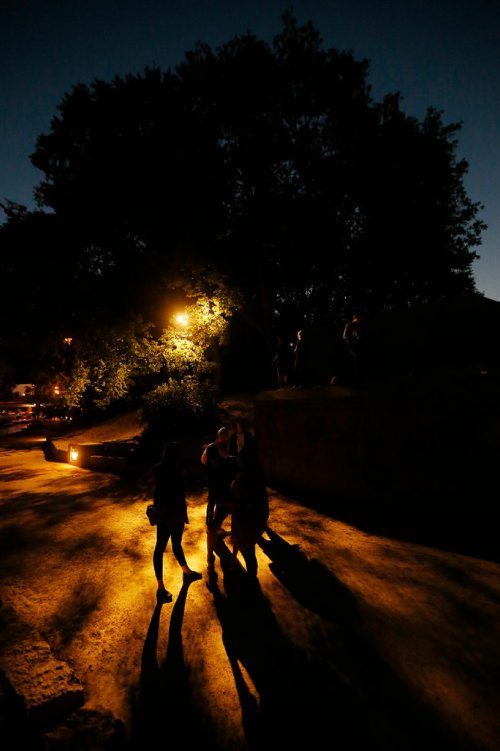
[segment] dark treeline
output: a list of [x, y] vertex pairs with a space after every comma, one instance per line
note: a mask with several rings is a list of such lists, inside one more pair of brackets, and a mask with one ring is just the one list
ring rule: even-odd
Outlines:
[[468, 163], [456, 156], [458, 124], [443, 124], [441, 113], [431, 108], [421, 121], [404, 113], [400, 93], [389, 93], [378, 103], [370, 97], [369, 63], [346, 52], [325, 48], [312, 21], [301, 27], [287, 11], [280, 31], [270, 45], [247, 32], [214, 50], [200, 43], [174, 70], [147, 69], [141, 74], [77, 85], [65, 95], [47, 133], [40, 135], [31, 161], [44, 175], [36, 189], [37, 211], [5, 201], [7, 221], [0, 229], [1, 320], [0, 355], [3, 377], [12, 376], [12, 362], [23, 369], [68, 367], [52, 344], [69, 335], [98, 344], [111, 332], [138, 330], [144, 321], [162, 327], [166, 299], [182, 286], [201, 285], [210, 297], [209, 274], [217, 273], [242, 301], [232, 325], [251, 345], [253, 354], [240, 362], [246, 367], [257, 358], [269, 361], [276, 331], [292, 335], [300, 327], [337, 326], [357, 308], [375, 314], [476, 293], [471, 267], [484, 225], [478, 217], [481, 206], [470, 201], [462, 184]]

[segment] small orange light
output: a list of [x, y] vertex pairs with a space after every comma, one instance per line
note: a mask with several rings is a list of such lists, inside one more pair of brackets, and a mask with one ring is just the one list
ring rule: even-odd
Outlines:
[[69, 453], [71, 462], [76, 462], [78, 459], [79, 454], [78, 449], [72, 446]]

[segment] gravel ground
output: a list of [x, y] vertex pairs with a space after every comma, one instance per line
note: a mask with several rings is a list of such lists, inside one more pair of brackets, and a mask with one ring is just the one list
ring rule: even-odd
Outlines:
[[441, 749], [498, 751], [500, 741], [498, 680], [500, 665], [500, 566], [493, 562], [368, 533], [270, 489], [269, 529], [257, 550], [260, 587], [248, 585], [242, 565], [231, 573], [228, 568], [228, 538], [218, 546], [217, 581], [212, 587], [206, 578], [205, 488], [188, 493], [189, 521], [183, 543], [190, 566], [203, 572], [203, 579], [183, 587], [181, 572], [168, 547], [165, 557], [166, 585], [174, 594], [173, 603], [157, 606], [152, 561], [155, 533], [145, 517], [146, 496], [114, 475], [46, 461], [35, 437], [13, 448], [12, 440], [0, 447], [0, 580], [2, 600], [42, 634], [58, 657], [69, 662], [84, 685], [87, 708], [104, 708], [124, 722], [132, 749], [219, 749], [225, 751], [306, 746], [320, 748], [363, 748], [404, 751], [435, 745]]

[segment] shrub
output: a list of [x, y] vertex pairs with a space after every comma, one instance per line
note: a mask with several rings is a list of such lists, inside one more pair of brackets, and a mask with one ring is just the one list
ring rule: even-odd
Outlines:
[[182, 440], [192, 437], [197, 439], [206, 434], [213, 432], [216, 423], [217, 411], [214, 388], [207, 382], [200, 382], [195, 376], [186, 376], [182, 380], [168, 379], [166, 383], [159, 385], [143, 397], [141, 412], [141, 421], [145, 427], [145, 433], [157, 441]]

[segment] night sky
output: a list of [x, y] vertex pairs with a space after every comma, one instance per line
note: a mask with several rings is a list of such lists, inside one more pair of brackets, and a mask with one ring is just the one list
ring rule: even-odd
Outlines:
[[250, 31], [269, 42], [281, 28], [281, 14], [291, 6], [300, 23], [312, 20], [323, 38], [324, 46], [351, 51], [357, 59], [370, 60], [369, 81], [375, 101], [387, 93], [401, 92], [404, 112], [422, 119], [429, 105], [442, 111], [444, 123], [463, 122], [457, 154], [470, 162], [465, 184], [470, 199], [485, 206], [480, 216], [488, 225], [478, 251], [482, 258], [473, 265], [478, 290], [500, 301], [500, 0], [300, 0], [290, 3], [267, 0], [240, 1], [176, 0], [0, 0], [0, 201], [6, 199], [33, 207], [33, 189], [43, 176], [29, 161], [38, 135], [47, 131], [63, 95], [79, 82], [90, 83], [96, 78], [110, 80], [116, 75], [142, 72], [147, 65], [173, 69], [200, 40], [215, 48], [232, 37]]

